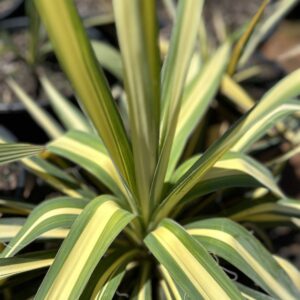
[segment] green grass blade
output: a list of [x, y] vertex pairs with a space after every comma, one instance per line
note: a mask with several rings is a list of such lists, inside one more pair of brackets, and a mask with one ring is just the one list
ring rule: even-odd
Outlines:
[[237, 289], [224, 272], [217, 264], [201, 244], [195, 240], [182, 228], [176, 223], [170, 220], [165, 220], [160, 223], [159, 227], [148, 235], [145, 240], [146, 245], [163, 266], [167, 269], [175, 281], [187, 294], [192, 299], [241, 299], [243, 298]]
[[198, 25], [200, 21], [200, 15], [203, 4], [203, 0], [187, 1], [181, 0], [178, 4], [175, 25], [172, 33], [170, 45], [167, 57], [164, 63], [162, 73], [161, 105], [162, 109], [160, 139], [160, 150], [159, 159], [154, 179], [152, 193], [152, 199], [159, 201], [163, 186], [164, 179], [166, 174], [171, 151], [172, 144], [175, 134], [177, 121], [180, 110], [182, 96], [186, 77], [196, 41]]
[[188, 233], [196, 237], [199, 242], [211, 252], [219, 256], [228, 261], [248, 276], [257, 284], [272, 296], [281, 299], [298, 299], [300, 296], [300, 291], [295, 287], [290, 279], [285, 272], [279, 265], [272, 256], [252, 234], [236, 223], [226, 219], [210, 219], [197, 222], [188, 225], [187, 228]]
[[16, 95], [20, 101], [24, 104], [28, 112], [37, 123], [47, 134], [51, 138], [56, 138], [62, 135], [63, 131], [61, 127], [53, 117], [49, 114], [30, 97], [26, 94], [24, 90], [12, 79], [8, 79], [7, 82], [10, 87]]
[[87, 118], [83, 115], [81, 111], [61, 94], [59, 92], [54, 86], [47, 78], [46, 76], [40, 76], [40, 80], [43, 87], [47, 95], [49, 100], [52, 107], [59, 119], [65, 127], [68, 130], [72, 129], [76, 129], [84, 132], [93, 133], [94, 131], [88, 122]]
[[36, 295], [36, 299], [70, 299], [79, 297], [98, 263], [103, 256], [110, 245], [116, 237], [126, 226], [133, 218], [133, 215], [122, 209], [116, 204], [114, 198], [110, 196], [101, 196], [91, 201], [86, 207], [73, 224], [69, 234], [62, 244], [54, 262], [43, 281]]
[[39, 53], [40, 39], [40, 32], [41, 24], [40, 19], [35, 6], [34, 4], [34, 0], [27, 0], [25, 4], [25, 8], [26, 14], [29, 20], [28, 32], [29, 34], [29, 43], [27, 56], [27, 60], [29, 64], [34, 66], [35, 65], [39, 62], [39, 57], [40, 51]]
[[74, 5], [71, 1], [51, 0], [36, 0], [35, 3], [48, 32], [51, 41], [54, 47], [57, 56], [60, 62], [72, 84], [85, 110], [105, 144], [114, 162], [124, 178], [128, 183], [131, 189], [135, 191], [134, 170], [131, 147], [123, 125], [102, 70], [99, 65], [93, 51]]

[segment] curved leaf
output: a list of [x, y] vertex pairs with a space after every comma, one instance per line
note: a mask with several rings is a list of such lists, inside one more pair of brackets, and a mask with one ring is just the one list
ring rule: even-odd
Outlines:
[[223, 258], [228, 261], [248, 276], [262, 288], [268, 292], [272, 296], [282, 299], [298, 299], [300, 296], [300, 290], [297, 289], [286, 273], [275, 260], [269, 252], [246, 230], [241, 226], [227, 219], [216, 218], [193, 223], [186, 226], [188, 233], [192, 235], [211, 252]]
[[10, 242], [5, 249], [0, 255], [0, 257], [10, 257], [14, 255], [27, 245], [33, 241], [44, 233], [56, 228], [65, 227], [70, 227], [76, 218], [82, 211], [87, 202], [81, 199], [77, 199], [66, 197], [62, 197], [54, 199], [45, 202], [37, 206], [32, 212], [25, 223], [21, 230], [17, 234]]
[[[285, 197], [277, 185], [271, 173], [261, 164], [250, 157], [241, 153], [230, 152], [225, 154], [200, 180], [186, 196], [185, 199], [194, 199], [205, 194], [224, 188], [233, 187], [251, 187], [258, 183], [269, 189], [273, 194], [279, 197]], [[198, 160], [200, 156], [195, 156], [185, 162], [175, 171], [171, 180], [171, 184], [175, 184], [186, 171]]]
[[242, 296], [234, 285], [201, 244], [197, 242], [182, 228], [177, 224], [170, 220], [163, 220], [157, 229], [150, 233], [145, 240], [146, 245], [163, 266], [168, 270], [175, 281], [192, 299], [235, 299], [242, 299]]
[[62, 244], [53, 264], [52, 264], [37, 293], [36, 299], [70, 299], [79, 297], [98, 263], [110, 245], [116, 237], [126, 226], [133, 218], [133, 215], [122, 209], [115, 203], [115, 199], [110, 196], [100, 196], [91, 201], [85, 208], [73, 224], [69, 234]]
[[300, 200], [284, 199], [280, 200], [275, 202], [257, 203], [259, 204], [249, 203], [248, 205], [244, 206], [242, 210], [238, 208], [234, 209], [238, 211], [230, 214], [230, 218], [236, 221], [260, 221], [264, 222], [268, 221], [268, 218], [264, 219], [266, 215], [270, 218], [272, 215], [274, 218], [270, 220], [276, 221], [276, 216], [280, 222], [281, 217], [300, 217]]
[[54, 253], [49, 253], [33, 253], [30, 255], [20, 257], [8, 258], [0, 258], [0, 279], [7, 278], [19, 274], [26, 272], [35, 270], [48, 267], [53, 263], [54, 257]]
[[127, 194], [125, 187], [119, 174], [100, 139], [96, 136], [77, 131], [71, 131], [60, 138], [53, 141], [46, 146], [48, 150], [69, 160], [75, 163], [92, 174], [106, 186], [117, 195], [121, 196]]
[[[4, 243], [11, 241], [18, 233], [22, 228], [26, 220], [25, 218], [1, 218], [0, 221], [0, 241]], [[67, 235], [69, 231], [68, 229], [60, 228], [56, 229], [54, 229], [46, 232], [38, 237], [40, 239], [64, 239]], [[0, 256], [1, 257], [2, 252]]]

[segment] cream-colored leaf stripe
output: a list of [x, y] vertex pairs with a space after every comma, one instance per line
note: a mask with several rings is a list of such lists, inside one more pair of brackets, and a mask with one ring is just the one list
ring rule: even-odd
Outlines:
[[40, 177], [46, 182], [63, 193], [71, 197], [80, 198], [84, 196], [93, 196], [93, 192], [89, 190], [89, 192], [81, 190], [81, 187], [79, 183], [67, 174], [48, 162], [39, 158], [32, 159], [26, 158], [21, 161], [23, 165], [33, 173]]
[[93, 133], [93, 128], [89, 125], [88, 120], [75, 105], [74, 105], [61, 94], [59, 92], [51, 82], [45, 75], [40, 76], [40, 81], [47, 95], [51, 105], [62, 123], [66, 129], [76, 129], [84, 132]]
[[[212, 169], [212, 174], [215, 167], [216, 168], [225, 169], [234, 171], [235, 170], [249, 175], [254, 178], [261, 183], [266, 187], [272, 191], [276, 196], [280, 197], [284, 197], [284, 195], [280, 189], [277, 185], [272, 175], [264, 166], [260, 164], [250, 157], [245, 155], [235, 155], [234, 153], [230, 154], [230, 153], [225, 155], [223, 159], [217, 162]], [[209, 177], [210, 172], [206, 173]]]
[[226, 96], [242, 113], [246, 112], [250, 109], [256, 104], [254, 100], [250, 97], [244, 89], [230, 77], [228, 75], [224, 75], [222, 81], [220, 88], [222, 94]]
[[231, 151], [236, 152], [245, 151], [249, 149], [254, 142], [258, 140], [261, 136], [267, 132], [267, 130], [275, 123], [270, 123], [270, 120], [278, 121], [289, 114], [291, 114], [300, 110], [300, 104], [295, 101], [293, 102], [289, 101], [288, 103], [282, 104], [275, 109], [266, 113], [264, 117], [260, 119], [257, 119], [257, 122], [253, 124], [250, 130], [247, 131], [236, 144], [232, 147]]
[[[206, 299], [212, 299], [212, 297], [223, 299], [230, 299], [223, 289], [221, 289], [217, 283], [207, 271], [198, 262], [194, 256], [190, 253], [188, 249], [184, 247], [176, 237], [165, 228], [159, 228], [154, 234], [155, 237], [171, 256], [179, 266], [180, 264], [183, 271], [192, 283], [199, 293], [201, 295]], [[203, 285], [204, 281], [207, 286], [207, 290]]]
[[8, 258], [10, 259], [4, 258], [0, 258], [0, 279], [2, 279], [22, 273], [48, 267], [52, 264], [54, 259], [52, 258], [46, 258], [42, 259], [40, 258], [35, 259], [17, 258]]
[[66, 227], [70, 226], [76, 217], [81, 213], [83, 208], [86, 204], [86, 201], [82, 200], [65, 197], [59, 197], [59, 198], [50, 200], [43, 203], [36, 207], [31, 214], [27, 220], [23, 227], [18, 233], [10, 242], [3, 252], [1, 253], [0, 257], [10, 257], [23, 248], [28, 244], [43, 234], [51, 230], [62, 227]]
[[100, 262], [94, 271], [82, 295], [82, 299], [101, 299], [105, 300], [107, 296], [115, 293], [111, 293], [116, 290], [118, 286], [119, 281], [117, 278], [117, 282], [113, 282], [120, 274], [121, 280], [125, 274], [127, 267], [129, 264], [139, 252], [136, 249], [130, 250], [126, 248], [121, 250], [120, 249], [105, 257]]
[[198, 73], [196, 77], [185, 89], [183, 96], [182, 103], [176, 126], [176, 130], [171, 152], [169, 165], [168, 168], [167, 179], [169, 178], [175, 167], [177, 162], [181, 155], [188, 138], [202, 118], [214, 98], [214, 94], [216, 93], [225, 68], [229, 57], [230, 49], [230, 44], [227, 43], [219, 48], [209, 62], [205, 64]]
[[[253, 280], [268, 292], [281, 299], [292, 299], [296, 300], [300, 293], [293, 285], [284, 271], [275, 261], [271, 255], [260, 245], [258, 241], [237, 224], [225, 219], [213, 219], [188, 225], [188, 233], [195, 237], [199, 237], [199, 242], [203, 242], [206, 247], [209, 246], [209, 250], [226, 259], [230, 258], [230, 255], [236, 258], [229, 261], [245, 272], [249, 266], [254, 274], [254, 275], [248, 271], [246, 275], [250, 276]], [[228, 248], [222, 248], [225, 244]], [[225, 253], [231, 253], [229, 255]]]
[[44, 280], [36, 296], [36, 299], [70, 299], [81, 294], [88, 280], [97, 264], [111, 243], [117, 235], [128, 223], [132, 219], [132, 215], [120, 208], [115, 202], [113, 197], [109, 196], [101, 196], [92, 200], [87, 206], [74, 223], [68, 236], [62, 244], [54, 262]]
[[182, 296], [179, 290], [171, 276], [167, 270], [163, 265], [159, 265], [159, 269], [162, 274], [162, 275], [167, 286], [166, 287], [169, 291], [168, 293], [172, 294], [172, 297], [170, 294], [170, 299], [181, 300], [182, 298]]
[[[300, 70], [297, 70], [286, 77], [273, 87], [249, 113], [245, 115], [236, 123], [219, 139], [211, 146], [207, 150], [195, 163], [180, 179], [172, 189], [156, 210], [155, 222], [157, 223], [169, 214], [172, 210], [181, 200], [199, 181], [222, 156], [231, 149], [236, 150], [235, 146], [243, 137], [251, 132], [251, 134], [256, 133], [251, 138], [259, 136], [275, 122], [278, 121], [278, 116], [286, 115], [300, 108], [299, 104], [294, 102], [287, 104], [282, 104], [287, 102], [287, 99], [292, 99], [300, 93]], [[257, 126], [262, 118], [265, 122], [262, 128]], [[248, 140], [247, 146], [249, 145], [250, 141]], [[276, 114], [272, 113], [276, 110]]]
[[204, 0], [186, 1], [182, 0], [178, 2], [175, 26], [172, 32], [170, 45], [167, 57], [163, 65], [161, 80], [161, 120], [160, 137], [159, 156], [151, 191], [151, 195], [152, 201], [159, 202], [163, 187], [165, 175], [166, 175], [172, 147], [172, 143], [175, 135], [177, 121], [180, 110], [182, 96], [186, 77], [196, 41], [197, 31]]
[[[203, 247], [192, 238], [182, 229], [172, 221], [168, 220], [164, 220], [159, 227], [146, 237], [145, 243], [153, 254], [168, 271], [182, 289], [186, 292], [188, 296], [192, 297], [208, 299], [243, 299], [235, 287], [231, 284], [229, 279], [216, 264]], [[177, 237], [181, 234], [181, 238]]]
[[[5, 241], [9, 241], [14, 238], [15, 238], [22, 228], [22, 225], [16, 224], [0, 224], [0, 240]], [[69, 233], [69, 229], [56, 229], [43, 233], [40, 237], [39, 235], [39, 239], [64, 239], [67, 235]]]
[[47, 145], [48, 150], [56, 154], [64, 157], [78, 164], [91, 173], [109, 188], [117, 194], [120, 194], [120, 190], [125, 195], [128, 193], [125, 188], [120, 176], [107, 152], [104, 147], [100, 139], [95, 136], [85, 133], [77, 131], [71, 131], [60, 138], [55, 140]]
[[300, 292], [300, 271], [293, 265], [290, 262], [283, 258], [279, 256], [275, 255], [272, 255], [279, 264], [286, 272], [293, 282], [294, 284], [299, 290]]
[[204, 229], [196, 229], [194, 230], [192, 229], [187, 231], [192, 235], [197, 236], [197, 235], [204, 236], [217, 239], [229, 245], [233, 248], [253, 267], [260, 275], [268, 285], [272, 287], [276, 293], [282, 297], [282, 299], [296, 299], [286, 291], [274, 277], [258, 263], [252, 255], [236, 240], [230, 235], [221, 231]]
[[278, 201], [274, 202], [261, 203], [253, 204], [249, 207], [247, 207], [240, 211], [232, 214], [230, 214], [230, 218], [236, 221], [247, 220], [250, 218], [258, 218], [261, 214], [261, 216], [266, 215], [273, 215], [276, 219], [276, 215], [281, 216], [300, 217], [300, 205], [298, 200], [287, 199], [283, 199]]
[[[182, 200], [174, 213], [176, 216], [176, 211], [180, 211], [182, 206], [189, 205], [191, 201], [198, 199], [199, 197], [218, 190], [237, 187], [250, 187], [250, 188], [261, 185], [267, 188], [275, 195], [279, 197], [285, 197], [280, 189], [277, 185], [275, 180], [270, 172], [260, 164], [250, 157], [240, 153], [229, 152], [222, 157], [199, 181], [187, 195]], [[176, 184], [177, 180], [187, 171], [200, 156], [195, 156], [184, 162], [184, 163], [174, 172], [170, 182], [172, 184]]]
[[18, 98], [24, 105], [32, 117], [44, 130], [50, 138], [56, 138], [63, 134], [63, 130], [56, 120], [40, 106], [36, 102], [34, 99], [30, 98], [20, 86], [13, 79], [9, 79], [7, 82]]
[[16, 248], [21, 245], [26, 238], [30, 235], [32, 231], [36, 228], [43, 222], [48, 220], [53, 217], [57, 217], [60, 215], [79, 215], [82, 211], [82, 209], [78, 208], [59, 208], [48, 212], [43, 215], [32, 224], [28, 229], [25, 234], [18, 238], [16, 243], [12, 246], [8, 246], [8, 251], [5, 255], [4, 257], [8, 257], [12, 255], [12, 253], [14, 253]]

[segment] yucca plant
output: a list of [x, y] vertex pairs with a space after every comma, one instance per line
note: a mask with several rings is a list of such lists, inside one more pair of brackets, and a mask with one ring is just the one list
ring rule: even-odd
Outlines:
[[[280, 222], [299, 225], [300, 207], [299, 201], [286, 198], [270, 172], [247, 154], [252, 145], [264, 135], [271, 126], [286, 116], [300, 109], [299, 101], [294, 98], [300, 93], [300, 71], [293, 72], [275, 86], [246, 114], [207, 150], [180, 163], [180, 158], [190, 135], [201, 120], [219, 88], [231, 54], [231, 40], [222, 45], [190, 80], [186, 80], [192, 57], [199, 54], [196, 43], [203, 0], [179, 1], [167, 58], [161, 63], [157, 36], [156, 1], [128, 0], [114, 0], [114, 12], [123, 64], [123, 77], [128, 105], [130, 131], [126, 131], [106, 80], [89, 43], [79, 17], [71, 0], [36, 0], [35, 4], [45, 25], [59, 60], [70, 81], [91, 124], [79, 117], [71, 120], [87, 125], [80, 130], [73, 130], [43, 146], [3, 143], [0, 148], [0, 162], [4, 163], [19, 160], [29, 169], [60, 191], [63, 195], [46, 201], [36, 207], [6, 200], [0, 202], [2, 213], [29, 217], [25, 220], [18, 218], [1, 218], [1, 240], [8, 243], [1, 253], [0, 266], [1, 287], [7, 294], [13, 285], [27, 278], [18, 276], [26, 271], [33, 277], [49, 266], [34, 299], [107, 299], [127, 297], [137, 299], [300, 299], [300, 274], [289, 262], [270, 253], [257, 238], [242, 225], [246, 222], [271, 226]], [[226, 210], [205, 210], [213, 202], [215, 193], [230, 187], [264, 188], [255, 191], [251, 200], [243, 197], [229, 205]], [[70, 161], [89, 174], [92, 185], [67, 169], [63, 159]], [[243, 273], [254, 282], [247, 286], [229, 277], [228, 268]], [[38, 239], [46, 243], [43, 251], [30, 252], [26, 246]], [[64, 240], [48, 250], [47, 240]], [[229, 267], [224, 268], [217, 257], [227, 262]], [[10, 85], [20, 92], [12, 81]]]

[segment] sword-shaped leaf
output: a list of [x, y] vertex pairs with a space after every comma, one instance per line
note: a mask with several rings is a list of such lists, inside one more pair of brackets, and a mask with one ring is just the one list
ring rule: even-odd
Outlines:
[[133, 218], [133, 215], [122, 209], [117, 205], [114, 198], [110, 196], [100, 196], [91, 201], [85, 208], [73, 224], [69, 234], [61, 246], [54, 262], [45, 277], [36, 295], [36, 300], [45, 299], [72, 299], [80, 296], [98, 263], [116, 237], [126, 226]]
[[217, 264], [202, 245], [192, 238], [184, 229], [174, 222], [170, 220], [163, 220], [158, 227], [146, 237], [145, 242], [149, 249], [163, 266], [167, 269], [175, 281], [191, 299], [226, 299], [230, 300], [237, 299], [243, 299], [241, 295], [235, 286], [220, 267]]
[[79, 16], [72, 1], [49, 0], [35, 0], [36, 6], [45, 25], [56, 54], [60, 62], [80, 99], [84, 109], [93, 123], [121, 174], [130, 186], [131, 190], [135, 191], [134, 170], [131, 147], [121, 119], [105, 78], [102, 69], [98, 63]]
[[230, 219], [210, 219], [193, 223], [186, 226], [188, 233], [196, 237], [199, 242], [211, 252], [225, 259], [242, 271], [261, 287], [271, 295], [280, 299], [292, 299], [297, 300], [300, 296], [300, 290], [297, 289], [284, 270], [271, 255], [254, 236], [241, 226], [236, 223], [229, 220]]
[[[216, 142], [204, 153], [178, 182], [165, 199], [157, 209], [156, 222], [168, 215], [177, 204], [200, 180], [223, 155], [231, 149], [236, 150], [236, 144], [240, 148], [241, 144], [249, 146], [250, 142], [258, 138], [272, 125], [281, 117], [297, 110], [300, 109], [300, 104], [286, 100], [293, 98], [300, 93], [300, 71], [297, 70], [282, 80], [265, 95], [261, 100], [249, 113], [244, 116], [235, 124]], [[242, 143], [247, 139], [247, 144]]]
[[196, 40], [198, 25], [200, 21], [200, 15], [203, 4], [203, 0], [187, 1], [182, 0], [178, 2], [177, 13], [174, 27], [172, 33], [170, 45], [168, 53], [162, 69], [161, 108], [161, 123], [160, 138], [159, 159], [154, 178], [151, 196], [154, 201], [158, 201], [161, 194], [170, 156], [173, 140], [175, 135], [177, 120], [179, 115], [184, 86], [188, 69], [192, 56]]
[[158, 45], [158, 32], [156, 16], [156, 1], [152, 0], [147, 1], [139, 0], [113, 0], [115, 19], [124, 68], [124, 80], [129, 109], [131, 138], [133, 147], [133, 153], [135, 165], [135, 172], [140, 202], [140, 207], [146, 219], [149, 217], [150, 207], [149, 193], [152, 180], [157, 161], [159, 138], [160, 110], [160, 61]]
[[124, 184], [113, 162], [108, 154], [106, 149], [99, 138], [97, 136], [77, 131], [70, 131], [62, 137], [51, 142], [47, 146], [48, 150], [69, 160], [75, 163], [92, 174], [93, 175], [106, 186], [117, 195], [121, 196], [127, 194]]
[[10, 257], [14, 255], [30, 243], [46, 232], [59, 228], [66, 228], [70, 227], [79, 214], [80, 214], [87, 203], [85, 200], [66, 197], [60, 197], [56, 199], [49, 200], [37, 206], [32, 212], [21, 229], [17, 234], [10, 242], [5, 249], [1, 252], [0, 257]]
[[169, 178], [175, 167], [183, 151], [189, 137], [206, 112], [215, 95], [220, 84], [221, 79], [229, 58], [230, 44], [227, 43], [219, 48], [207, 64], [204, 66], [196, 77], [185, 89], [183, 96], [182, 103], [176, 126], [176, 130], [169, 162], [167, 178]]
[[28, 254], [19, 257], [7, 258], [0, 258], [0, 279], [8, 278], [9, 277], [26, 272], [40, 269], [49, 267], [53, 262], [55, 253], [51, 252], [45, 252], [47, 253], [40, 252]]

